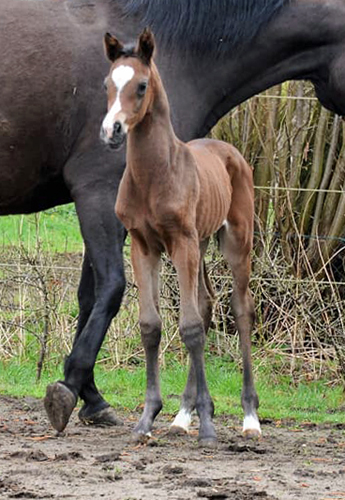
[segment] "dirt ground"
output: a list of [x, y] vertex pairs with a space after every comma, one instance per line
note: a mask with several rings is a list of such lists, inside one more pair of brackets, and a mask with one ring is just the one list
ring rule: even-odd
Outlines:
[[145, 445], [136, 446], [130, 442], [130, 432], [138, 415], [123, 415], [125, 426], [115, 428], [103, 428], [87, 427], [78, 422], [76, 411], [63, 436], [58, 436], [48, 423], [41, 401], [31, 398], [20, 398], [0, 397], [0, 499], [6, 498], [109, 500], [186, 500], [200, 498], [242, 500], [290, 500], [295, 499], [310, 500], [345, 500], [345, 424], [319, 426], [263, 421], [263, 438], [259, 441], [247, 441], [242, 438], [240, 421], [221, 418], [215, 419], [219, 438], [219, 446], [217, 451], [204, 450], [197, 448], [197, 419], [191, 434], [187, 436], [171, 436], [167, 434], [169, 422], [165, 417], [158, 417], [152, 441]]

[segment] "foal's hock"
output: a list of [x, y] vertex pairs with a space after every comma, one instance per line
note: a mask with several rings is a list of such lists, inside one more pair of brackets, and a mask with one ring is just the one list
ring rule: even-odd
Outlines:
[[177, 271], [180, 290], [180, 334], [188, 350], [191, 361], [187, 384], [182, 397], [181, 408], [171, 427], [174, 432], [187, 432], [192, 412], [195, 408], [200, 420], [199, 441], [202, 446], [214, 446], [217, 440], [213, 422], [214, 406], [207, 387], [204, 364], [204, 351], [205, 337], [211, 321], [213, 292], [205, 269], [204, 258], [209, 238], [214, 232], [218, 233], [222, 253], [231, 266], [233, 277], [232, 307], [240, 337], [243, 360], [243, 378], [242, 405], [245, 413], [243, 431], [246, 435], [256, 436], [261, 434], [257, 413], [258, 399], [253, 382], [250, 339], [254, 316], [253, 302], [249, 289], [253, 227], [254, 201], [252, 170], [237, 150], [229, 144], [219, 141], [202, 139], [184, 143], [176, 137], [171, 123], [168, 99], [153, 59], [154, 37], [147, 28], [140, 36], [136, 46], [126, 46], [108, 33], [105, 37], [106, 53], [112, 64], [106, 81], [108, 100], [108, 112], [102, 123], [101, 138], [112, 147], [118, 150], [127, 135], [127, 164], [120, 186], [115, 208], [117, 215], [131, 235], [131, 258], [139, 293], [141, 335], [147, 360], [147, 388], [144, 412], [134, 432], [136, 439], [145, 439], [150, 436], [154, 420], [162, 407], [159, 379], [158, 354], [161, 335], [161, 321], [159, 313], [159, 273], [161, 252], [167, 251]]

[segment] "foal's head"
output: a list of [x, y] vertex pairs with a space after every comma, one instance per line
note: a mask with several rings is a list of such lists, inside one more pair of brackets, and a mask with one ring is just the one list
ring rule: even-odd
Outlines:
[[111, 63], [110, 71], [105, 80], [108, 100], [108, 111], [102, 123], [100, 135], [102, 140], [111, 147], [117, 149], [121, 146], [127, 133], [144, 118], [150, 105], [152, 94], [152, 89], [150, 85], [151, 61], [154, 48], [154, 37], [150, 30], [145, 29], [140, 36], [136, 47], [126, 47], [114, 37], [107, 33], [104, 38], [105, 51]]

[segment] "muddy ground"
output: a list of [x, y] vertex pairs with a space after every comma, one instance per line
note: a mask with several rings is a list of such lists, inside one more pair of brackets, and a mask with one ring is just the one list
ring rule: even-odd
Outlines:
[[242, 438], [240, 421], [221, 418], [215, 418], [220, 443], [217, 451], [199, 449], [196, 442], [197, 430], [196, 425], [189, 436], [171, 436], [167, 434], [169, 420], [159, 416], [152, 441], [146, 445], [136, 446], [130, 442], [130, 431], [138, 415], [123, 415], [125, 426], [116, 428], [103, 428], [87, 427], [79, 423], [76, 411], [63, 436], [58, 436], [48, 423], [41, 401], [31, 398], [18, 399], [0, 396], [0, 498], [111, 500], [185, 500], [201, 498], [241, 500], [290, 500], [295, 499], [310, 500], [345, 500], [345, 424], [319, 426], [263, 421], [263, 438], [259, 441], [247, 441]]

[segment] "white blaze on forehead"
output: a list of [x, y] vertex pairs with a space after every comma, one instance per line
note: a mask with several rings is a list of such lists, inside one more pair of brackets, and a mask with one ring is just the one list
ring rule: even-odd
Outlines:
[[119, 92], [120, 93], [124, 86], [132, 79], [134, 75], [134, 71], [132, 67], [131, 66], [121, 65], [113, 70], [111, 77], [113, 81]]
[[[121, 92], [128, 82], [133, 78], [134, 74], [134, 70], [131, 66], [121, 65], [112, 71], [111, 78], [115, 85], [117, 90], [117, 96], [115, 101], [105, 117], [102, 124], [103, 128], [106, 132], [108, 137], [112, 136], [115, 117], [121, 110], [121, 105], [120, 96]], [[123, 125], [126, 131], [127, 127], [124, 122]]]

